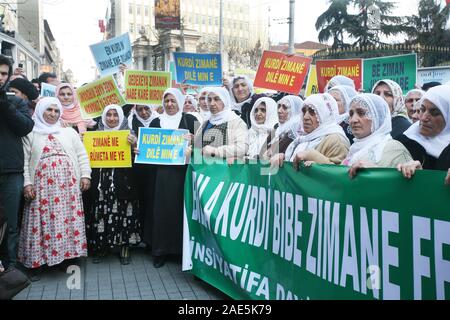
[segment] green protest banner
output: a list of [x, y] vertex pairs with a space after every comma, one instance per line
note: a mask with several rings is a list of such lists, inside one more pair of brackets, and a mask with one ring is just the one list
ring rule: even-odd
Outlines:
[[365, 59], [363, 63], [364, 67], [364, 88], [365, 92], [371, 92], [373, 87], [377, 81], [385, 79], [393, 80], [399, 84], [405, 94], [409, 91], [415, 88], [417, 73], [417, 56], [415, 53], [406, 55], [394, 56]]
[[444, 185], [445, 172], [421, 171], [411, 180], [406, 180], [394, 169], [363, 170], [353, 181], [348, 176], [348, 168], [339, 166], [315, 166], [295, 171], [289, 163], [274, 176], [262, 175], [263, 166], [254, 164], [229, 166], [221, 163], [212, 165], [194, 164], [189, 166], [185, 187], [185, 223], [183, 268], [236, 299], [278, 300], [331, 299], [345, 300], [450, 299], [450, 188]]
[[92, 119], [102, 115], [103, 110], [109, 105], [114, 104], [121, 106], [125, 105], [125, 102], [112, 75], [105, 77], [81, 87], [76, 90], [82, 113], [82, 117], [85, 119]]
[[127, 102], [131, 104], [158, 105], [162, 104], [163, 95], [166, 89], [168, 89], [171, 85], [171, 76], [170, 72], [161, 72], [145, 71], [127, 70], [125, 76], [126, 98]]

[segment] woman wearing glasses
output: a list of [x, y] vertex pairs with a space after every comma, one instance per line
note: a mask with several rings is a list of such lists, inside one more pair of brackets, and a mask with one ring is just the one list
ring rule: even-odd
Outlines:
[[296, 168], [301, 161], [305, 161], [307, 166], [313, 163], [326, 164], [340, 164], [345, 158], [350, 147], [350, 143], [343, 130], [336, 122], [334, 112], [330, 102], [325, 100], [321, 94], [311, 96], [305, 100], [301, 115], [302, 127], [302, 132], [299, 132], [299, 136], [289, 146], [284, 154], [283, 153], [276, 155], [271, 159], [272, 165], [277, 166], [282, 166], [284, 161], [293, 162]]
[[414, 112], [415, 114], [414, 105], [418, 102], [419, 102], [425, 93], [425, 91], [418, 89], [413, 89], [407, 93], [405, 101], [405, 106], [406, 106], [409, 119], [414, 123]]

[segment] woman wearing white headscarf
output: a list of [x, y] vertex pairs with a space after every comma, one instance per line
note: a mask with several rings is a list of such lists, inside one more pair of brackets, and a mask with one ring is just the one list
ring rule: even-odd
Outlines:
[[211, 112], [211, 116], [209, 120], [203, 124], [197, 132], [194, 139], [194, 148], [201, 149], [204, 156], [231, 160], [234, 159], [243, 159], [248, 151], [248, 132], [246, 124], [232, 110], [231, 99], [227, 90], [219, 87], [210, 87], [208, 93], [208, 104]]
[[346, 77], [346, 76], [339, 75], [334, 77], [327, 83], [325, 90], [325, 92], [327, 92], [333, 88], [337, 86], [347, 86], [352, 87], [355, 91], [355, 85], [354, 81], [350, 78]]
[[255, 103], [251, 113], [251, 118], [252, 126], [249, 131], [249, 143], [248, 158], [253, 159], [260, 159], [267, 150], [267, 144], [272, 140], [272, 136], [275, 126], [278, 122], [277, 108], [277, 104], [272, 98], [260, 98]]
[[[153, 184], [155, 177], [154, 170], [152, 166], [134, 163], [133, 166], [133, 170], [136, 177], [140, 177], [136, 181], [136, 185], [139, 204], [139, 223], [142, 229], [144, 225], [145, 218], [149, 209], [152, 208], [153, 188]], [[135, 105], [128, 118], [128, 126], [137, 137], [139, 137], [139, 128], [149, 128], [152, 121], [160, 115], [156, 112], [156, 108], [148, 105]], [[143, 234], [142, 230], [141, 232], [139, 233]]]
[[450, 92], [448, 86], [442, 85], [430, 89], [424, 96], [421, 104], [420, 121], [411, 126], [399, 140], [410, 152], [415, 161], [399, 166], [405, 177], [410, 178], [416, 170], [424, 169], [431, 170], [443, 170], [447, 171], [450, 167]]
[[392, 128], [391, 136], [395, 139], [399, 137], [411, 126], [411, 122], [409, 121], [406, 108], [402, 90], [400, 86], [395, 82], [391, 80], [381, 80], [376, 83], [373, 88], [372, 93], [382, 97], [388, 104], [389, 109], [391, 114]]
[[202, 122], [208, 121], [211, 115], [211, 111], [210, 113], [209, 108], [207, 101], [208, 92], [209, 88], [204, 88], [199, 92], [198, 96], [199, 102], [198, 101], [199, 111], [203, 121]]
[[407, 93], [405, 100], [405, 104], [407, 111], [408, 116], [412, 123], [414, 119], [414, 117], [413, 116], [415, 112], [414, 107], [415, 104], [420, 101], [425, 93], [426, 92], [420, 89], [413, 89]]
[[[187, 167], [188, 166], [182, 165], [179, 166], [154, 166], [155, 173], [153, 203], [153, 207], [146, 214], [144, 226], [144, 240], [147, 245], [151, 247], [151, 254], [153, 257], [153, 264], [157, 269], [164, 265], [168, 255], [182, 255], [183, 215], [184, 185]], [[188, 130], [190, 134], [194, 134], [195, 122], [198, 120], [193, 116], [189, 114], [183, 113], [183, 109], [185, 97], [178, 89], [170, 88], [165, 91], [163, 98], [164, 114], [150, 124], [152, 128], [173, 129], [177, 130], [180, 129]]]
[[322, 94], [309, 96], [305, 101], [302, 110], [302, 114], [303, 130], [290, 146], [286, 150], [285, 154], [281, 154], [274, 157], [272, 163], [282, 165], [282, 161], [294, 162], [295, 167], [300, 161], [312, 162], [322, 164], [340, 164], [347, 154], [350, 145], [342, 128], [336, 123], [334, 111], [329, 101], [326, 101]]
[[410, 160], [411, 156], [404, 146], [397, 141], [392, 139], [391, 134], [392, 126], [389, 107], [385, 100], [378, 96], [373, 94], [360, 94], [352, 99], [349, 115], [350, 126], [355, 137], [354, 143], [351, 147], [347, 157], [341, 164], [352, 167], [349, 172], [351, 177], [355, 176], [358, 170], [362, 168], [380, 167], [387, 168], [394, 168], [399, 164]]
[[[100, 263], [109, 250], [121, 247], [120, 260], [123, 265], [130, 264], [130, 255], [129, 250], [130, 246], [140, 243], [140, 232], [138, 203], [135, 172], [130, 168], [103, 168], [101, 169], [94, 169], [92, 175], [92, 187], [91, 191], [92, 197], [95, 201], [91, 209], [90, 220], [87, 226], [90, 249], [95, 256], [94, 263]], [[98, 131], [106, 131], [110, 132], [115, 131], [130, 130], [128, 126], [128, 120], [124, 115], [122, 107], [115, 105], [111, 105], [104, 108], [99, 126]], [[131, 148], [136, 141], [136, 137], [131, 133], [128, 137], [128, 142]]]
[[186, 95], [185, 98], [185, 103], [183, 107], [183, 112], [192, 115], [196, 118], [198, 122], [203, 123], [203, 118], [199, 112], [198, 109], [198, 103], [194, 96], [190, 95]]
[[282, 98], [278, 103], [278, 124], [275, 125], [275, 132], [274, 137], [269, 144], [269, 150], [265, 153], [264, 158], [269, 159], [275, 154], [284, 153], [290, 144], [294, 141], [302, 127], [301, 118], [301, 111], [304, 104], [303, 100], [297, 96], [290, 95]]
[[35, 125], [32, 133], [22, 140], [25, 158], [24, 173], [24, 194], [26, 201], [20, 238], [19, 253], [19, 259], [26, 268], [37, 269], [44, 265], [52, 266], [60, 264], [66, 260], [87, 256], [87, 246], [84, 214], [81, 193], [90, 188], [91, 169], [86, 151], [76, 131], [71, 128], [62, 128], [60, 122], [63, 108], [57, 98], [43, 98], [36, 106], [34, 117]]
[[337, 123], [340, 124], [344, 131], [351, 144], [353, 144], [354, 137], [351, 132], [348, 121], [349, 116], [350, 104], [351, 100], [358, 94], [353, 87], [343, 85], [339, 85], [332, 88], [327, 92], [336, 100], [338, 106], [338, 110]]
[[136, 105], [131, 111], [128, 117], [128, 127], [133, 130], [134, 133], [138, 134], [139, 128], [143, 127], [144, 128], [148, 128], [153, 120], [157, 118], [160, 115], [157, 113], [155, 108], [149, 105]]

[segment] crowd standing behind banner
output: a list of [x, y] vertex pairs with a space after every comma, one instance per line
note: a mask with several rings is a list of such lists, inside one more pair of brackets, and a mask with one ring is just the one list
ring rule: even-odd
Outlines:
[[[354, 81], [343, 76], [333, 77], [326, 86], [326, 93], [308, 96], [305, 101], [300, 97], [283, 93], [255, 95], [252, 80], [240, 75], [229, 81], [224, 79], [222, 87], [206, 87], [194, 96], [173, 88], [164, 91], [160, 113], [157, 105], [108, 105], [100, 118], [83, 120], [74, 89], [71, 84], [59, 82], [53, 74], [43, 74], [39, 81], [56, 85], [56, 98], [41, 98], [34, 112], [32, 101], [37, 100], [36, 92], [26, 80], [18, 78], [10, 82], [10, 88], [18, 97], [6, 97], [5, 88], [13, 67], [0, 55], [0, 137], [0, 205], [5, 208], [8, 219], [8, 254], [2, 254], [4, 265], [13, 267], [16, 263], [18, 238], [17, 225], [20, 189], [25, 176], [24, 193], [26, 201], [20, 238], [19, 259], [26, 268], [37, 269], [45, 265], [52, 266], [79, 257], [93, 255], [97, 264], [110, 251], [119, 249], [121, 264], [130, 264], [130, 248], [144, 242], [148, 248], [156, 268], [162, 267], [169, 256], [182, 254], [184, 184], [187, 165], [173, 166], [133, 164], [133, 168], [113, 168], [95, 169], [91, 172], [82, 140], [84, 132], [129, 130], [128, 146], [139, 154], [137, 143], [138, 128], [183, 129], [189, 132], [185, 137], [190, 143], [187, 161], [195, 161], [197, 148], [205, 159], [226, 159], [230, 164], [238, 160], [268, 160], [275, 167], [291, 161], [297, 169], [302, 162], [306, 167], [322, 164], [349, 166], [349, 177], [354, 177], [363, 168], [396, 168], [406, 178], [411, 178], [418, 169], [449, 170], [446, 182], [450, 183], [450, 90], [448, 85], [438, 85], [427, 92], [412, 90], [406, 96], [406, 104], [400, 85], [388, 79], [378, 81], [370, 93], [356, 93]], [[33, 113], [34, 127], [32, 134], [28, 110]], [[122, 75], [125, 68], [122, 64], [119, 69]]]

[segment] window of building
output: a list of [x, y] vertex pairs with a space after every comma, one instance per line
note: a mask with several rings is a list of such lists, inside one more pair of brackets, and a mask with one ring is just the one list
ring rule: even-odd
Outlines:
[[150, 6], [146, 5], [144, 6], [145, 16], [146, 17], [150, 16], [149, 15], [149, 7]]
[[136, 33], [139, 33], [141, 29], [142, 25], [141, 24], [137, 24], [136, 29]]
[[129, 14], [132, 15], [133, 15], [134, 11], [134, 5], [130, 3], [129, 6]]
[[130, 23], [130, 27], [129, 31], [132, 33], [134, 33], [134, 24], [132, 23]]
[[140, 5], [138, 5], [137, 8], [137, 15], [140, 16], [141, 16], [141, 9], [142, 9]]

